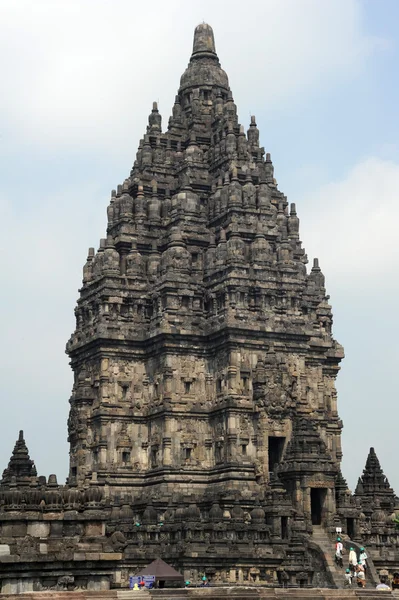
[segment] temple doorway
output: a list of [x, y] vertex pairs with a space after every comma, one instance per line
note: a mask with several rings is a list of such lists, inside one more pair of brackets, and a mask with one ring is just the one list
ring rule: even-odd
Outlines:
[[281, 461], [285, 442], [285, 437], [281, 436], [269, 436], [268, 441], [268, 455], [269, 469], [269, 473], [273, 472]]
[[311, 488], [310, 492], [311, 494], [311, 517], [313, 525], [321, 525], [323, 520], [323, 512], [324, 504], [326, 496], [326, 488]]
[[353, 539], [354, 537], [354, 518], [347, 518], [347, 534], [350, 539]]

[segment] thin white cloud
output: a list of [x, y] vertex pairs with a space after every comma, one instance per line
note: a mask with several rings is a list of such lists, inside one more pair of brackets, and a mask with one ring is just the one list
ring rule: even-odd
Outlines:
[[321, 265], [327, 276], [327, 280], [333, 280], [335, 284], [358, 284], [366, 278], [377, 280], [384, 278], [397, 271], [399, 263], [399, 246], [397, 242], [397, 224], [399, 220], [399, 164], [392, 161], [371, 157], [364, 160], [352, 168], [345, 178], [325, 185], [310, 194], [303, 200], [304, 210], [301, 231], [309, 256], [318, 256], [321, 260]]

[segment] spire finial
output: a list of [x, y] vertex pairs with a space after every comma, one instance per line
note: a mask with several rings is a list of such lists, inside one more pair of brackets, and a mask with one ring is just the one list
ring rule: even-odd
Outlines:
[[312, 270], [315, 271], [319, 271], [321, 270], [319, 264], [319, 260], [318, 258], [314, 258], [313, 261], [313, 265]]
[[204, 53], [216, 55], [214, 36], [211, 26], [205, 23], [201, 23], [195, 28], [193, 44], [193, 55], [200, 53]]

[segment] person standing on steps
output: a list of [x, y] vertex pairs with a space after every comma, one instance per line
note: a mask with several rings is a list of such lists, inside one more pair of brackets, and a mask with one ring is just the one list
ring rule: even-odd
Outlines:
[[343, 550], [343, 544], [340, 537], [337, 537], [336, 544], [335, 543], [335, 548], [336, 552], [338, 549], [342, 554]]
[[344, 576], [344, 587], [351, 587], [352, 583], [352, 574], [349, 568], [347, 568], [345, 573]]
[[338, 537], [335, 546], [335, 561], [338, 566], [342, 568], [343, 566], [343, 545], [341, 541], [341, 538]]
[[357, 557], [357, 555], [353, 547], [350, 547], [349, 558], [348, 557], [349, 565], [349, 569], [350, 569], [352, 573], [354, 573], [358, 562]]
[[365, 576], [365, 572], [363, 567], [359, 561], [356, 567], [356, 571], [357, 583], [359, 587], [365, 588], [366, 584]]
[[366, 572], [367, 564], [366, 562], [368, 557], [363, 546], [362, 548], [361, 546], [360, 551], [359, 560], [364, 569], [365, 573]]

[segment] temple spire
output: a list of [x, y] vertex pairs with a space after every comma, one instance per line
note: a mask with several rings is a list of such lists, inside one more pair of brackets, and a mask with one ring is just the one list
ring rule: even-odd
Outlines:
[[2, 484], [6, 484], [11, 482], [14, 477], [16, 483], [29, 483], [31, 478], [37, 476], [36, 468], [33, 461], [29, 458], [29, 452], [24, 439], [23, 431], [21, 429], [7, 468], [3, 472]]
[[355, 492], [355, 495], [365, 501], [370, 501], [374, 502], [378, 499], [380, 502], [382, 507], [388, 509], [392, 508], [395, 498], [393, 490], [390, 486], [389, 482], [382, 469], [374, 448], [371, 447], [367, 458], [365, 467], [362, 475], [359, 479]]
[[[331, 400], [315, 411], [319, 390], [332, 386], [323, 364], [337, 365], [341, 357], [330, 334], [331, 309], [327, 303], [323, 276], [316, 264], [312, 275], [306, 275], [306, 257], [299, 238], [299, 221], [294, 204], [289, 214], [287, 197], [277, 188], [270, 154], [264, 155], [255, 116], [251, 117], [248, 136], [240, 122], [228, 79], [217, 58], [213, 29], [203, 22], [194, 29], [192, 57], [182, 76], [168, 129], [162, 131], [158, 105], [153, 105], [147, 129], [127, 185], [118, 189], [111, 206], [108, 233], [113, 238], [95, 255], [92, 278], [86, 281], [77, 306], [78, 324], [67, 348], [78, 382], [83, 364], [91, 361], [89, 348], [85, 359], [82, 353], [95, 335], [101, 346], [116, 335], [115, 345], [137, 342], [148, 348], [155, 336], [197, 336], [203, 345], [205, 361], [212, 360], [208, 370], [194, 358], [196, 350], [186, 346], [180, 357], [169, 361], [162, 346], [153, 351], [159, 361], [142, 384], [134, 355], [129, 356], [126, 367], [101, 358], [105, 349], [92, 360], [100, 360], [100, 386], [104, 391], [100, 403], [122, 403], [121, 411], [111, 417], [116, 432], [126, 420], [129, 434], [133, 436], [131, 402], [144, 422], [150, 418], [151, 412], [181, 401], [190, 410], [207, 399], [202, 409], [212, 411], [223, 399], [248, 403], [244, 442], [238, 437], [224, 448], [224, 427], [216, 434], [206, 415], [203, 426], [212, 439], [215, 434], [220, 441], [204, 468], [231, 458], [245, 465], [253, 459], [259, 477], [268, 480], [269, 468], [279, 464], [283, 452], [282, 439], [271, 442], [269, 461], [259, 457], [250, 437], [255, 435], [252, 400], [254, 356], [247, 354], [243, 337], [225, 364], [222, 341], [211, 348], [209, 336], [242, 326], [252, 340], [254, 330], [262, 343], [257, 351], [259, 367], [255, 404], [277, 419], [293, 419], [296, 413], [305, 419], [296, 425], [280, 479], [295, 483], [301, 475], [300, 464], [306, 463], [307, 472], [322, 474], [333, 488], [340, 458], [340, 420]], [[81, 409], [82, 393], [92, 395], [90, 376], [84, 376], [71, 397], [71, 480], [83, 486], [98, 469], [98, 478], [116, 489], [121, 476], [126, 486], [152, 468], [192, 468], [200, 458], [199, 447], [182, 445], [179, 450], [168, 430], [158, 435], [166, 440], [165, 451], [149, 447], [149, 462], [131, 446], [129, 463], [139, 465], [141, 475], [127, 469], [121, 451], [115, 460], [102, 452], [102, 420], [92, 428], [90, 444], [78, 433], [97, 408]], [[294, 355], [291, 336], [300, 336], [303, 351], [312, 356], [311, 365], [318, 363], [317, 374]], [[101, 285], [113, 284], [102, 298]], [[304, 332], [311, 334], [312, 344], [307, 347]], [[198, 372], [192, 373], [191, 362], [198, 366]], [[278, 340], [278, 349], [266, 352]], [[335, 426], [324, 428], [326, 419]], [[320, 340], [316, 358], [313, 348]]]

